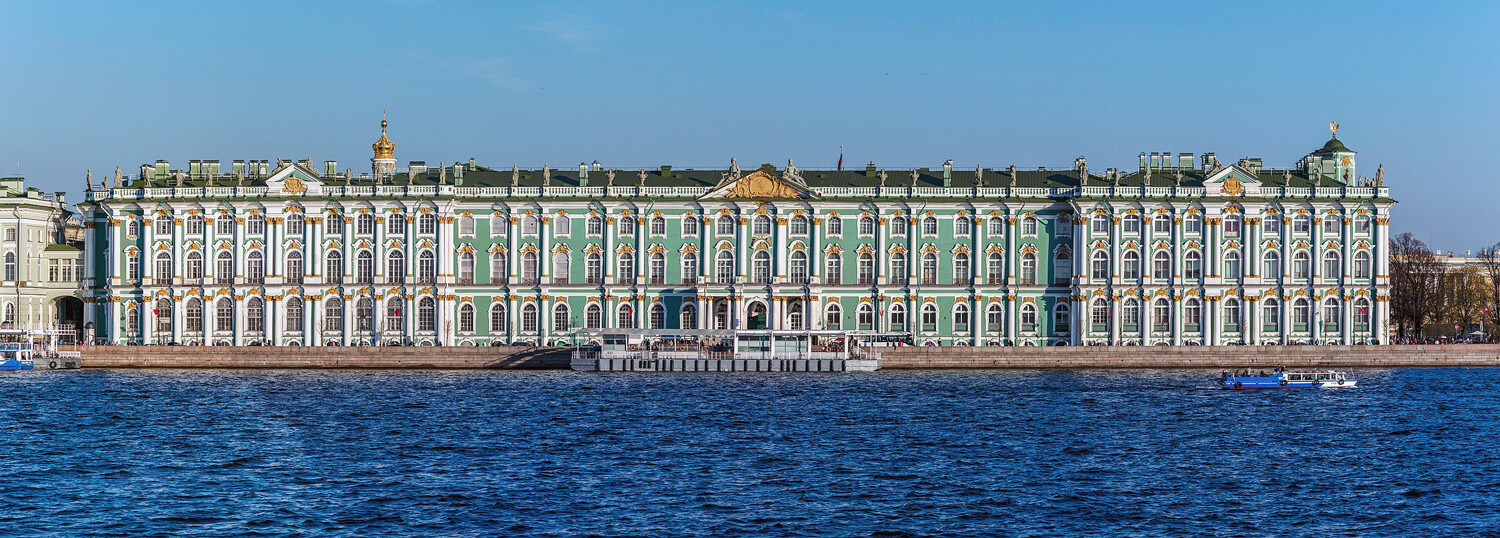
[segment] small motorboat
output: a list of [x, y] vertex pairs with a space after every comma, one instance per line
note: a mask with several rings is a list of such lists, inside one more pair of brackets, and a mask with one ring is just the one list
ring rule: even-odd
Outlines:
[[5, 346], [0, 346], [0, 370], [29, 370], [33, 369], [34, 365], [29, 348], [24, 350]]
[[1231, 373], [1227, 372], [1221, 375], [1220, 384], [1223, 389], [1279, 389], [1302, 388], [1356, 388], [1357, 381], [1349, 377], [1346, 373], [1328, 370], [1288, 370], [1278, 368], [1272, 373], [1243, 371]]

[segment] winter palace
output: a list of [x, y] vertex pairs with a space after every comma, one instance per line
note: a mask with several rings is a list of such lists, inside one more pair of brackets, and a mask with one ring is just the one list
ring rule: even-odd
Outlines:
[[573, 344], [582, 328], [755, 329], [867, 331], [899, 334], [913, 345], [1233, 345], [1384, 342], [1388, 318], [1387, 233], [1392, 200], [1381, 176], [1357, 176], [1354, 152], [1334, 137], [1287, 168], [1267, 168], [1256, 157], [1223, 163], [1213, 154], [1142, 153], [1138, 168], [1090, 170], [1084, 157], [1063, 169], [1003, 167], [885, 169], [801, 170], [792, 163], [714, 170], [677, 169], [617, 170], [595, 162], [568, 169], [485, 167], [470, 161], [431, 167], [417, 160], [400, 169], [383, 121], [369, 172], [356, 174], [329, 161], [193, 161], [183, 171], [159, 160], [127, 178], [119, 171], [90, 187], [80, 208], [85, 233], [83, 320], [97, 338], [125, 344], [428, 345]]

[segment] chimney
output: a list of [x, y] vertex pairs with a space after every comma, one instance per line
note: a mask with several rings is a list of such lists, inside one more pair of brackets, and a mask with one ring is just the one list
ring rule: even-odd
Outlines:
[[1147, 170], [1149, 161], [1148, 160], [1147, 153], [1143, 152], [1139, 154], [1140, 162], [1139, 166], [1140, 170]]
[[1202, 159], [1202, 167], [1205, 171], [1216, 167], [1217, 161], [1215, 154], [1211, 152], [1203, 154]]
[[580, 163], [579, 168], [579, 186], [586, 187], [588, 186], [588, 181], [589, 177], [588, 175], [589, 169], [587, 163]]
[[1161, 157], [1159, 153], [1155, 152], [1150, 153], [1149, 167], [1154, 170], [1161, 168]]
[[330, 177], [337, 175], [337, 162], [333, 160], [325, 160], [324, 175]]
[[1165, 170], [1172, 168], [1171, 158], [1172, 154], [1171, 152], [1161, 152], [1162, 159], [1162, 163], [1161, 169]]
[[204, 161], [207, 166], [206, 174], [211, 177], [216, 177], [221, 174], [220, 162], [217, 160], [210, 161]]
[[670, 176], [672, 168], [670, 165], [663, 165], [660, 167], [660, 171], [663, 178], [671, 177]]
[[190, 160], [189, 167], [189, 178], [198, 178], [202, 172], [201, 162], [198, 160]]
[[596, 160], [592, 162], [592, 170], [595, 171], [602, 171], [602, 166], [600, 162]]
[[66, 192], [62, 191], [54, 192], [54, 195], [57, 201], [61, 206], [66, 207]]
[[165, 177], [169, 172], [169, 162], [162, 160], [158, 160], [155, 164], [154, 176], [161, 177]]
[[1192, 153], [1183, 152], [1185, 153], [1179, 153], [1178, 160], [1178, 168], [1185, 170], [1190, 170], [1194, 168], [1194, 157]]
[[877, 176], [877, 170], [875, 165], [871, 161], [867, 166], [865, 170], [865, 176], [873, 178]]
[[953, 162], [951, 158], [945, 161], [943, 168], [943, 183], [944, 187], [952, 187], [952, 178]]
[[232, 163], [232, 175], [238, 175], [246, 172], [246, 162], [242, 160], [234, 160]]

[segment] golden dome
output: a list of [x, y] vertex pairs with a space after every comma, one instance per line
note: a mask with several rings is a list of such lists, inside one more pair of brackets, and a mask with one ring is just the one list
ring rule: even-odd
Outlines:
[[374, 158], [379, 159], [394, 159], [394, 144], [388, 138], [386, 132], [387, 122], [382, 119], [381, 126], [382, 131], [380, 137], [372, 146], [374, 153]]

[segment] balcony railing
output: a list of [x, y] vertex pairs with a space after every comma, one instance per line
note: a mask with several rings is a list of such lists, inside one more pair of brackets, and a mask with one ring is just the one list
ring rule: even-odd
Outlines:
[[232, 285], [234, 282], [232, 277], [217, 277], [217, 275], [214, 279], [214, 284], [227, 285]]
[[180, 285], [193, 286], [198, 286], [202, 285], [203, 281], [203, 277], [189, 278], [184, 278], [177, 279]]
[[474, 276], [461, 276], [457, 278], [457, 283], [461, 285], [472, 285], [474, 282]]
[[664, 277], [660, 276], [653, 276], [649, 278], [649, 283], [654, 285], [657, 284], [664, 284]]
[[858, 285], [874, 285], [874, 278], [870, 276], [862, 276], [858, 278]]
[[841, 285], [841, 279], [840, 275], [835, 274], [833, 275], [828, 275], [823, 277], [823, 282], [828, 285]]
[[971, 279], [967, 277], [956, 277], [954, 280], [954, 285], [963, 286], [968, 286]]
[[333, 275], [328, 275], [324, 277], [324, 282], [328, 284], [342, 284], [344, 279], [342, 274], [335, 274]]
[[924, 285], [937, 285], [937, 280], [935, 276], [924, 276], [921, 283]]
[[992, 277], [994, 276], [988, 278], [988, 283], [992, 285], [999, 285], [1004, 283], [1004, 277]]
[[293, 276], [288, 276], [283, 279], [286, 284], [294, 284], [298, 285], [303, 284], [304, 278], [300, 275]]
[[490, 283], [496, 285], [502, 285], [508, 282], [508, 276], [492, 276], [490, 279]]
[[682, 280], [683, 284], [688, 285], [695, 285], [699, 282], [697, 277], [684, 277]]
[[552, 277], [550, 282], [554, 285], [569, 285], [570, 277]]

